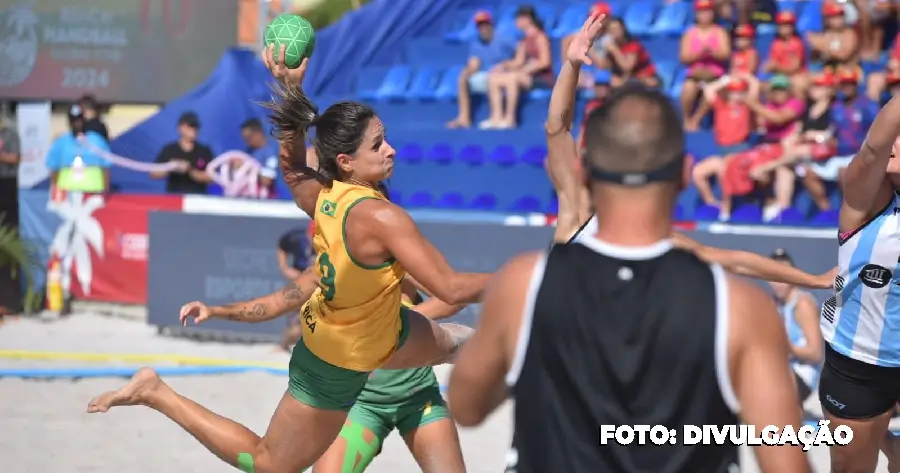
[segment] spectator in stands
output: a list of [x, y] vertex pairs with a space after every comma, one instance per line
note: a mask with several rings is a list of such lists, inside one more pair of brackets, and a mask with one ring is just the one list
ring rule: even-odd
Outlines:
[[813, 60], [822, 62], [828, 70], [835, 71], [840, 68], [858, 67], [859, 61], [859, 39], [857, 33], [853, 27], [847, 25], [843, 5], [827, 0], [822, 6], [824, 28], [823, 32], [808, 32], [806, 36], [810, 46]]
[[261, 167], [259, 178], [259, 185], [268, 190], [268, 197], [275, 197], [275, 185], [279, 170], [278, 149], [268, 139], [264, 131], [263, 126], [260, 120], [255, 118], [251, 118], [244, 122], [241, 127], [241, 134], [247, 146], [247, 153], [260, 163]]
[[879, 103], [883, 102], [883, 95], [888, 85], [888, 76], [900, 76], [900, 35], [897, 35], [888, 54], [888, 59], [884, 71], [870, 72], [867, 78], [867, 88], [866, 86], [867, 96], [873, 101]]
[[814, 77], [808, 92], [806, 108], [800, 119], [800, 126], [794, 128], [791, 134], [782, 140], [782, 155], [779, 159], [757, 166], [750, 174], [757, 182], [766, 183], [774, 180], [775, 202], [780, 209], [788, 208], [792, 200], [796, 178], [795, 174], [801, 177], [803, 184], [810, 192], [819, 210], [828, 210], [830, 205], [821, 182], [816, 175], [816, 169], [835, 154], [835, 145], [831, 117], [831, 109], [835, 96], [835, 78], [833, 74], [826, 72]]
[[524, 5], [517, 10], [515, 18], [516, 26], [525, 35], [519, 44], [514, 58], [499, 64], [493, 68], [488, 77], [488, 96], [490, 104], [490, 117], [478, 125], [483, 129], [509, 129], [517, 127], [516, 116], [521, 92], [536, 87], [551, 87], [555, 79], [553, 71], [550, 43], [541, 20], [532, 6]]
[[860, 52], [861, 58], [868, 60], [876, 60], [880, 55], [885, 38], [885, 27], [888, 22], [895, 19], [893, 0], [860, 0], [861, 9], [859, 13], [859, 27], [858, 31], [861, 35], [860, 42]]
[[164, 146], [156, 158], [156, 163], [174, 163], [178, 165], [174, 170], [153, 172], [150, 176], [156, 179], [166, 179], [166, 192], [180, 194], [205, 194], [211, 178], [206, 171], [206, 166], [215, 157], [209, 147], [197, 141], [197, 136], [200, 126], [200, 121], [195, 112], [187, 111], [180, 116], [178, 122], [178, 140]]
[[730, 39], [726, 29], [716, 23], [713, 0], [695, 0], [696, 16], [696, 24], [689, 28], [682, 37], [680, 47], [680, 60], [687, 68], [687, 76], [682, 89], [680, 98], [682, 111], [685, 121], [685, 128], [689, 131], [697, 130], [703, 117], [709, 111], [708, 107], [697, 107], [698, 99], [702, 100], [702, 86], [720, 77], [725, 73], [731, 51]]
[[68, 116], [70, 131], [61, 135], [54, 140], [46, 158], [46, 165], [51, 173], [51, 182], [56, 189], [63, 191], [75, 191], [95, 193], [102, 193], [109, 189], [109, 170], [110, 162], [100, 155], [104, 152], [109, 152], [109, 145], [103, 137], [92, 131], [85, 130], [86, 120], [82, 108], [78, 105], [74, 105], [69, 109]]
[[806, 65], [805, 46], [803, 40], [796, 32], [796, 15], [790, 11], [783, 11], [776, 14], [776, 22], [777, 26], [776, 37], [770, 46], [768, 58], [764, 63], [762, 69], [764, 73], [784, 75], [791, 81], [792, 90], [796, 96], [802, 97], [805, 92], [806, 84]]
[[18, 227], [19, 221], [18, 192], [18, 184], [17, 177], [21, 154], [20, 141], [18, 131], [7, 117], [0, 114], [0, 215], [2, 219], [2, 224], [7, 226]]
[[759, 53], [754, 45], [755, 33], [753, 26], [748, 24], [737, 25], [734, 31], [733, 50], [729, 75], [736, 76], [744, 74], [755, 74], [759, 66]]
[[840, 92], [831, 109], [831, 120], [836, 140], [836, 149], [835, 156], [825, 161], [818, 163], [811, 163], [809, 167], [813, 172], [808, 178], [804, 179], [804, 184], [816, 202], [823, 202], [827, 199], [825, 186], [814, 181], [838, 182], [842, 179], [843, 172], [862, 145], [867, 132], [879, 110], [879, 105], [859, 93], [859, 72], [855, 69], [840, 70], [837, 79]]
[[630, 34], [622, 20], [618, 18], [608, 19], [607, 33], [599, 43], [603, 54], [593, 58], [596, 68], [609, 70], [611, 77], [610, 84], [614, 87], [620, 86], [630, 81], [638, 81], [649, 87], [658, 87], [659, 81], [655, 67], [649, 54], [642, 44]]
[[[608, 40], [607, 37], [606, 26], [603, 26], [600, 38], [594, 42], [592, 48], [588, 53], [588, 57], [591, 59], [595, 66], [600, 63], [606, 54], [605, 45]], [[589, 12], [590, 16], [603, 16], [607, 18], [607, 24], [612, 17], [612, 10], [608, 3], [604, 2], [598, 2], [593, 4]], [[579, 77], [579, 87], [588, 89], [594, 86], [593, 77], [587, 67], [583, 68]], [[577, 36], [577, 31], [566, 36], [561, 40], [560, 57], [564, 57], [572, 40]]]
[[515, 54], [515, 45], [507, 39], [495, 34], [494, 22], [490, 13], [486, 11], [480, 11], [475, 14], [473, 21], [477, 24], [479, 35], [469, 46], [469, 59], [458, 80], [458, 116], [446, 125], [450, 128], [468, 128], [472, 127], [471, 93], [484, 94], [488, 92], [488, 72], [495, 66], [510, 59]]
[[85, 131], [91, 131], [96, 133], [105, 139], [109, 143], [109, 134], [106, 126], [102, 119], [99, 103], [93, 95], [84, 95], [78, 102], [82, 109], [85, 119]]
[[719, 207], [721, 203], [713, 194], [710, 181], [714, 178], [721, 180], [726, 164], [735, 154], [743, 152], [750, 148], [749, 139], [754, 127], [753, 115], [747, 103], [748, 83], [741, 79], [725, 76], [705, 86], [703, 90], [705, 100], [710, 103], [713, 111], [713, 123], [714, 137], [719, 148], [717, 155], [707, 157], [693, 168], [693, 181], [703, 202], [707, 205]]

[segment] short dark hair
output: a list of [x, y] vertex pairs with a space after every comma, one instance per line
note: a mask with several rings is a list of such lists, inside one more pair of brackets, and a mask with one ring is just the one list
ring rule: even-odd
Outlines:
[[518, 7], [515, 13], [515, 18], [524, 17], [529, 18], [536, 26], [539, 30], [543, 31], [544, 27], [543, 22], [534, 6], [530, 5], [522, 5]]
[[198, 116], [195, 112], [191, 111], [186, 111], [179, 116], [178, 121], [178, 125], [184, 125], [192, 128], [199, 129], [200, 127], [200, 121]]
[[246, 129], [254, 131], [263, 132], [263, 127], [262, 123], [259, 119], [255, 118], [250, 118], [243, 122], [240, 127], [242, 130]]
[[86, 94], [79, 99], [78, 104], [84, 109], [90, 110], [95, 112], [99, 111], [100, 106], [95, 96], [90, 94]]
[[[585, 126], [585, 151], [584, 156], [586, 168], [598, 170], [611, 175], [643, 175], [683, 163], [684, 157], [685, 135], [679, 114], [668, 97], [660, 91], [637, 84], [629, 84], [614, 91], [604, 103], [588, 115]], [[677, 178], [680, 184], [681, 172], [669, 173], [666, 179], [655, 179], [673, 181]]]
[[[324, 179], [326, 184], [330, 185], [330, 181], [340, 179], [337, 157], [340, 153], [350, 155], [358, 151], [364, 138], [369, 122], [377, 116], [373, 108], [363, 103], [348, 101], [335, 103], [326, 109], [322, 114], [318, 114], [318, 109], [299, 87], [289, 86], [278, 86], [273, 100], [266, 104], [271, 111], [270, 116], [273, 127], [273, 135], [280, 141], [286, 143], [296, 143], [304, 141], [310, 128], [314, 126], [316, 133], [312, 142], [318, 158], [318, 177]], [[303, 173], [307, 170], [304, 153], [302, 161], [292, 163], [293, 170]]]

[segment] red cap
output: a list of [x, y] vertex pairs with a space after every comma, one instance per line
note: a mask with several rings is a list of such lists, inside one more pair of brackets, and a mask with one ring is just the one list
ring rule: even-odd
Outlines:
[[827, 17], [834, 16], [844, 16], [844, 8], [839, 4], [831, 2], [823, 3], [822, 10], [822, 14]]
[[844, 84], [846, 83], [859, 84], [860, 80], [860, 76], [858, 70], [855, 68], [844, 68], [839, 71], [837, 79], [840, 83]]
[[714, 5], [712, 0], [695, 0], [695, 9], [698, 10], [706, 10], [713, 9]]
[[735, 36], [745, 38], [753, 38], [755, 35], [755, 31], [752, 25], [747, 24], [743, 24], [736, 27], [734, 32]]
[[482, 10], [475, 13], [474, 17], [474, 21], [476, 24], [480, 24], [484, 23], [493, 24], [493, 18], [490, 12]]
[[590, 14], [596, 16], [604, 15], [607, 16], [611, 16], [612, 10], [609, 4], [605, 2], [598, 2], [593, 4], [590, 10]]
[[776, 24], [787, 24], [794, 25], [797, 20], [795, 13], [790, 11], [782, 11], [777, 14], [775, 20]]
[[733, 79], [728, 82], [726, 89], [729, 91], [734, 91], [739, 92], [746, 91], [750, 88], [747, 82], [739, 79]]
[[832, 87], [836, 84], [836, 79], [834, 75], [828, 72], [824, 72], [813, 77], [812, 83], [817, 86]]

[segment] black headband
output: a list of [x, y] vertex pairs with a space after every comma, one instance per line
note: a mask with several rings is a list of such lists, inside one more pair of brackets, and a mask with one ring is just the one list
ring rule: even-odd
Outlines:
[[591, 180], [597, 181], [608, 182], [631, 187], [637, 187], [656, 182], [675, 182], [680, 181], [683, 170], [685, 155], [682, 153], [679, 157], [657, 169], [642, 173], [638, 172], [629, 172], [619, 173], [606, 171], [590, 163], [586, 163], [586, 168], [588, 169]]

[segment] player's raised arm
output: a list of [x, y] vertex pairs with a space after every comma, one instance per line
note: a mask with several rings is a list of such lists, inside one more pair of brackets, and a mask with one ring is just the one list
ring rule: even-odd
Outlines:
[[185, 304], [180, 311], [180, 318], [183, 325], [187, 325], [188, 319], [193, 318], [196, 325], [210, 318], [214, 318], [251, 323], [258, 323], [268, 321], [290, 312], [297, 311], [311, 296], [318, 286], [318, 278], [312, 271], [308, 271], [278, 291], [255, 299], [219, 306], [207, 307], [204, 303], [197, 301]]
[[840, 213], [840, 232], [846, 232], [855, 230], [884, 208], [893, 195], [893, 186], [886, 178], [888, 165], [893, 156], [892, 150], [895, 142], [900, 134], [900, 100], [893, 98], [880, 110], [871, 126], [860, 150], [846, 169], [842, 184], [844, 200]]
[[[784, 325], [772, 300], [759, 288], [748, 281], [733, 277], [723, 276], [727, 278], [727, 300], [729, 311], [727, 318], [728, 337], [727, 346], [729, 379], [719, 379], [723, 393], [732, 392], [732, 407], [738, 410], [741, 421], [748, 425], [763, 426], [793, 426], [795, 433], [803, 425], [801, 408], [797, 402], [797, 394], [792, 372], [788, 362], [790, 352]], [[785, 472], [808, 473], [812, 471], [801, 446], [762, 446], [754, 447], [760, 470], [764, 473], [778, 473]], [[717, 299], [725, 294], [717, 294]]]
[[676, 246], [692, 252], [700, 258], [707, 262], [719, 264], [736, 274], [766, 281], [784, 283], [806, 288], [825, 289], [832, 287], [836, 268], [819, 275], [812, 275], [797, 268], [751, 252], [725, 249], [704, 245], [676, 231], [673, 235], [673, 240]]
[[575, 171], [579, 155], [572, 133], [572, 126], [574, 119], [578, 79], [582, 64], [591, 63], [587, 53], [602, 30], [604, 17], [591, 15], [570, 44], [560, 73], [553, 88], [545, 128], [547, 140], [548, 155], [545, 166], [558, 197], [559, 207], [555, 241], [567, 241], [582, 223], [590, 218], [584, 184], [578, 178]]

